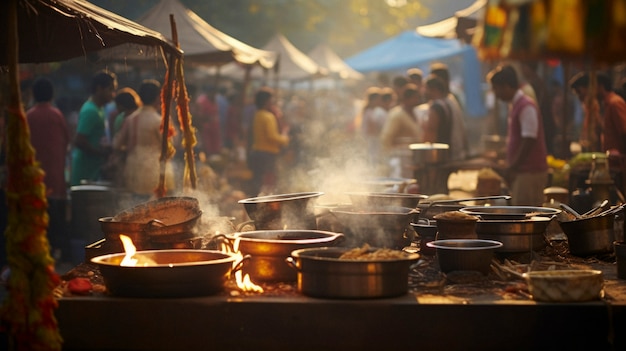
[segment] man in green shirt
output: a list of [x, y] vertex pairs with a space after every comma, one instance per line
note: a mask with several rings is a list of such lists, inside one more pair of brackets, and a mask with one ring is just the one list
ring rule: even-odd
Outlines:
[[91, 90], [91, 96], [83, 105], [80, 111], [72, 156], [71, 178], [70, 182], [72, 186], [76, 185], [80, 185], [82, 180], [95, 181], [100, 179], [100, 169], [106, 162], [111, 150], [110, 141], [107, 140], [105, 129], [105, 118], [104, 106], [114, 98], [117, 87], [117, 80], [115, 74], [107, 71], [98, 72], [92, 79]]

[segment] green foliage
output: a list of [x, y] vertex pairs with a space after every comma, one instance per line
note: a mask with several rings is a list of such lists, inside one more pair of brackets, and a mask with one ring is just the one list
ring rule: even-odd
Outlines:
[[[305, 52], [311, 49], [320, 42], [325, 42], [336, 50], [341, 56], [347, 56], [411, 27], [409, 20], [416, 17], [425, 17], [429, 13], [422, 0], [230, 0], [226, 1], [210, 0], [179, 0], [187, 7], [196, 13], [211, 25], [240, 40], [256, 47], [263, 47], [275, 33], [280, 32], [292, 41], [298, 43], [298, 48]], [[156, 4], [158, 0], [135, 0], [131, 1], [109, 0], [92, 0], [95, 4], [126, 17], [136, 19]]]

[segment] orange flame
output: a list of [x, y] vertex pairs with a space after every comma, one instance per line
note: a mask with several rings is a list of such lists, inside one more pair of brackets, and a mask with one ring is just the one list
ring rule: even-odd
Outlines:
[[133, 257], [136, 252], [136, 248], [133, 243], [131, 238], [125, 235], [121, 234], [120, 239], [123, 245], [125, 253], [125, 256], [121, 262], [119, 266], [131, 266], [133, 267], [137, 265], [138, 260]]
[[[263, 293], [263, 288], [253, 282], [248, 273], [244, 276], [241, 270], [235, 271], [236, 284], [240, 290], [248, 292], [252, 292]], [[236, 238], [231, 248], [229, 245], [222, 243], [222, 250], [226, 252], [231, 252], [235, 254], [238, 259], [232, 264], [234, 269], [235, 265], [243, 259], [243, 256], [239, 249], [240, 238]]]

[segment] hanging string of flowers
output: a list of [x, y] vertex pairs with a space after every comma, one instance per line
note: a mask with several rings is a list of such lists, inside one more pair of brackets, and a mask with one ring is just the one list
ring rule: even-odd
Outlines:
[[51, 292], [61, 282], [54, 270], [54, 260], [50, 255], [49, 244], [46, 236], [48, 224], [47, 202], [43, 180], [44, 173], [35, 159], [35, 152], [30, 143], [30, 133], [21, 101], [18, 81], [17, 14], [16, 1], [10, 1], [10, 10], [8, 30], [9, 43], [15, 43], [7, 49], [9, 68], [9, 87], [10, 95], [7, 132], [7, 156], [8, 178], [7, 187], [8, 223], [5, 233], [8, 264], [11, 271], [7, 283], [8, 294], [2, 306], [1, 315], [10, 335], [10, 347], [15, 350], [60, 350], [62, 341], [53, 311], [58, 305]]

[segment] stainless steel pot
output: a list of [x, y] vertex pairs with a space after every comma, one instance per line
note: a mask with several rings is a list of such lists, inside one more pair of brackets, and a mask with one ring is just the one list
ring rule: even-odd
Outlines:
[[233, 263], [237, 260], [234, 255], [216, 251], [202, 250], [151, 250], [149, 251], [139, 251], [133, 256], [141, 261], [151, 260], [155, 263], [148, 266], [119, 266], [126, 253], [121, 253], [105, 255], [92, 258], [91, 262], [98, 266], [103, 277], [108, 291], [115, 296], [140, 297], [185, 297], [211, 295], [217, 293], [223, 289], [224, 283], [233, 269]]
[[369, 260], [363, 261], [338, 259], [341, 255], [351, 249], [347, 248], [325, 248], [296, 249], [286, 261], [297, 271], [298, 279], [298, 290], [303, 294], [316, 297], [337, 298], [377, 298], [398, 296], [408, 293], [408, 279], [409, 267], [419, 259], [419, 254], [411, 253], [406, 253], [404, 258], [389, 260]]
[[237, 245], [240, 252], [245, 255], [250, 255], [250, 260], [242, 268], [242, 273], [249, 274], [252, 281], [277, 282], [289, 282], [297, 280], [296, 272], [288, 266], [285, 260], [294, 250], [308, 248], [333, 246], [342, 241], [344, 235], [340, 233], [314, 230], [269, 230], [267, 231], [253, 231], [237, 233], [225, 236], [233, 246]]
[[441, 143], [415, 143], [409, 145], [409, 149], [413, 152], [413, 162], [417, 164], [430, 163], [430, 164], [447, 162], [449, 158], [449, 145]]
[[353, 205], [358, 206], [395, 206], [411, 208], [416, 208], [420, 201], [428, 198], [428, 196], [420, 194], [400, 193], [374, 192], [349, 192], [348, 195]]
[[479, 220], [476, 224], [475, 229], [479, 239], [494, 240], [502, 243], [504, 245], [494, 251], [498, 252], [507, 253], [528, 252], [532, 250], [542, 250], [546, 245], [545, 232], [552, 219], [548, 217], [533, 217], [523, 220]]
[[237, 202], [243, 205], [249, 217], [254, 221], [255, 230], [307, 229], [317, 229], [313, 200], [324, 194], [321, 192], [303, 192], [297, 193], [273, 195], [244, 199]]
[[586, 256], [596, 254], [609, 253], [613, 251], [614, 233], [614, 224], [615, 214], [604, 215], [569, 221], [559, 221], [559, 224], [568, 239], [569, 249], [570, 253], [577, 256]]
[[459, 210], [468, 214], [478, 216], [484, 220], [521, 220], [535, 216], [540, 216], [551, 217], [560, 214], [562, 210], [549, 207], [517, 206], [469, 206]]
[[361, 246], [366, 243], [375, 247], [384, 247], [400, 249], [410, 244], [414, 236], [409, 225], [417, 216], [419, 212], [418, 210], [411, 208], [392, 206], [343, 206], [330, 210], [344, 229], [342, 230], [346, 237], [346, 246]]

